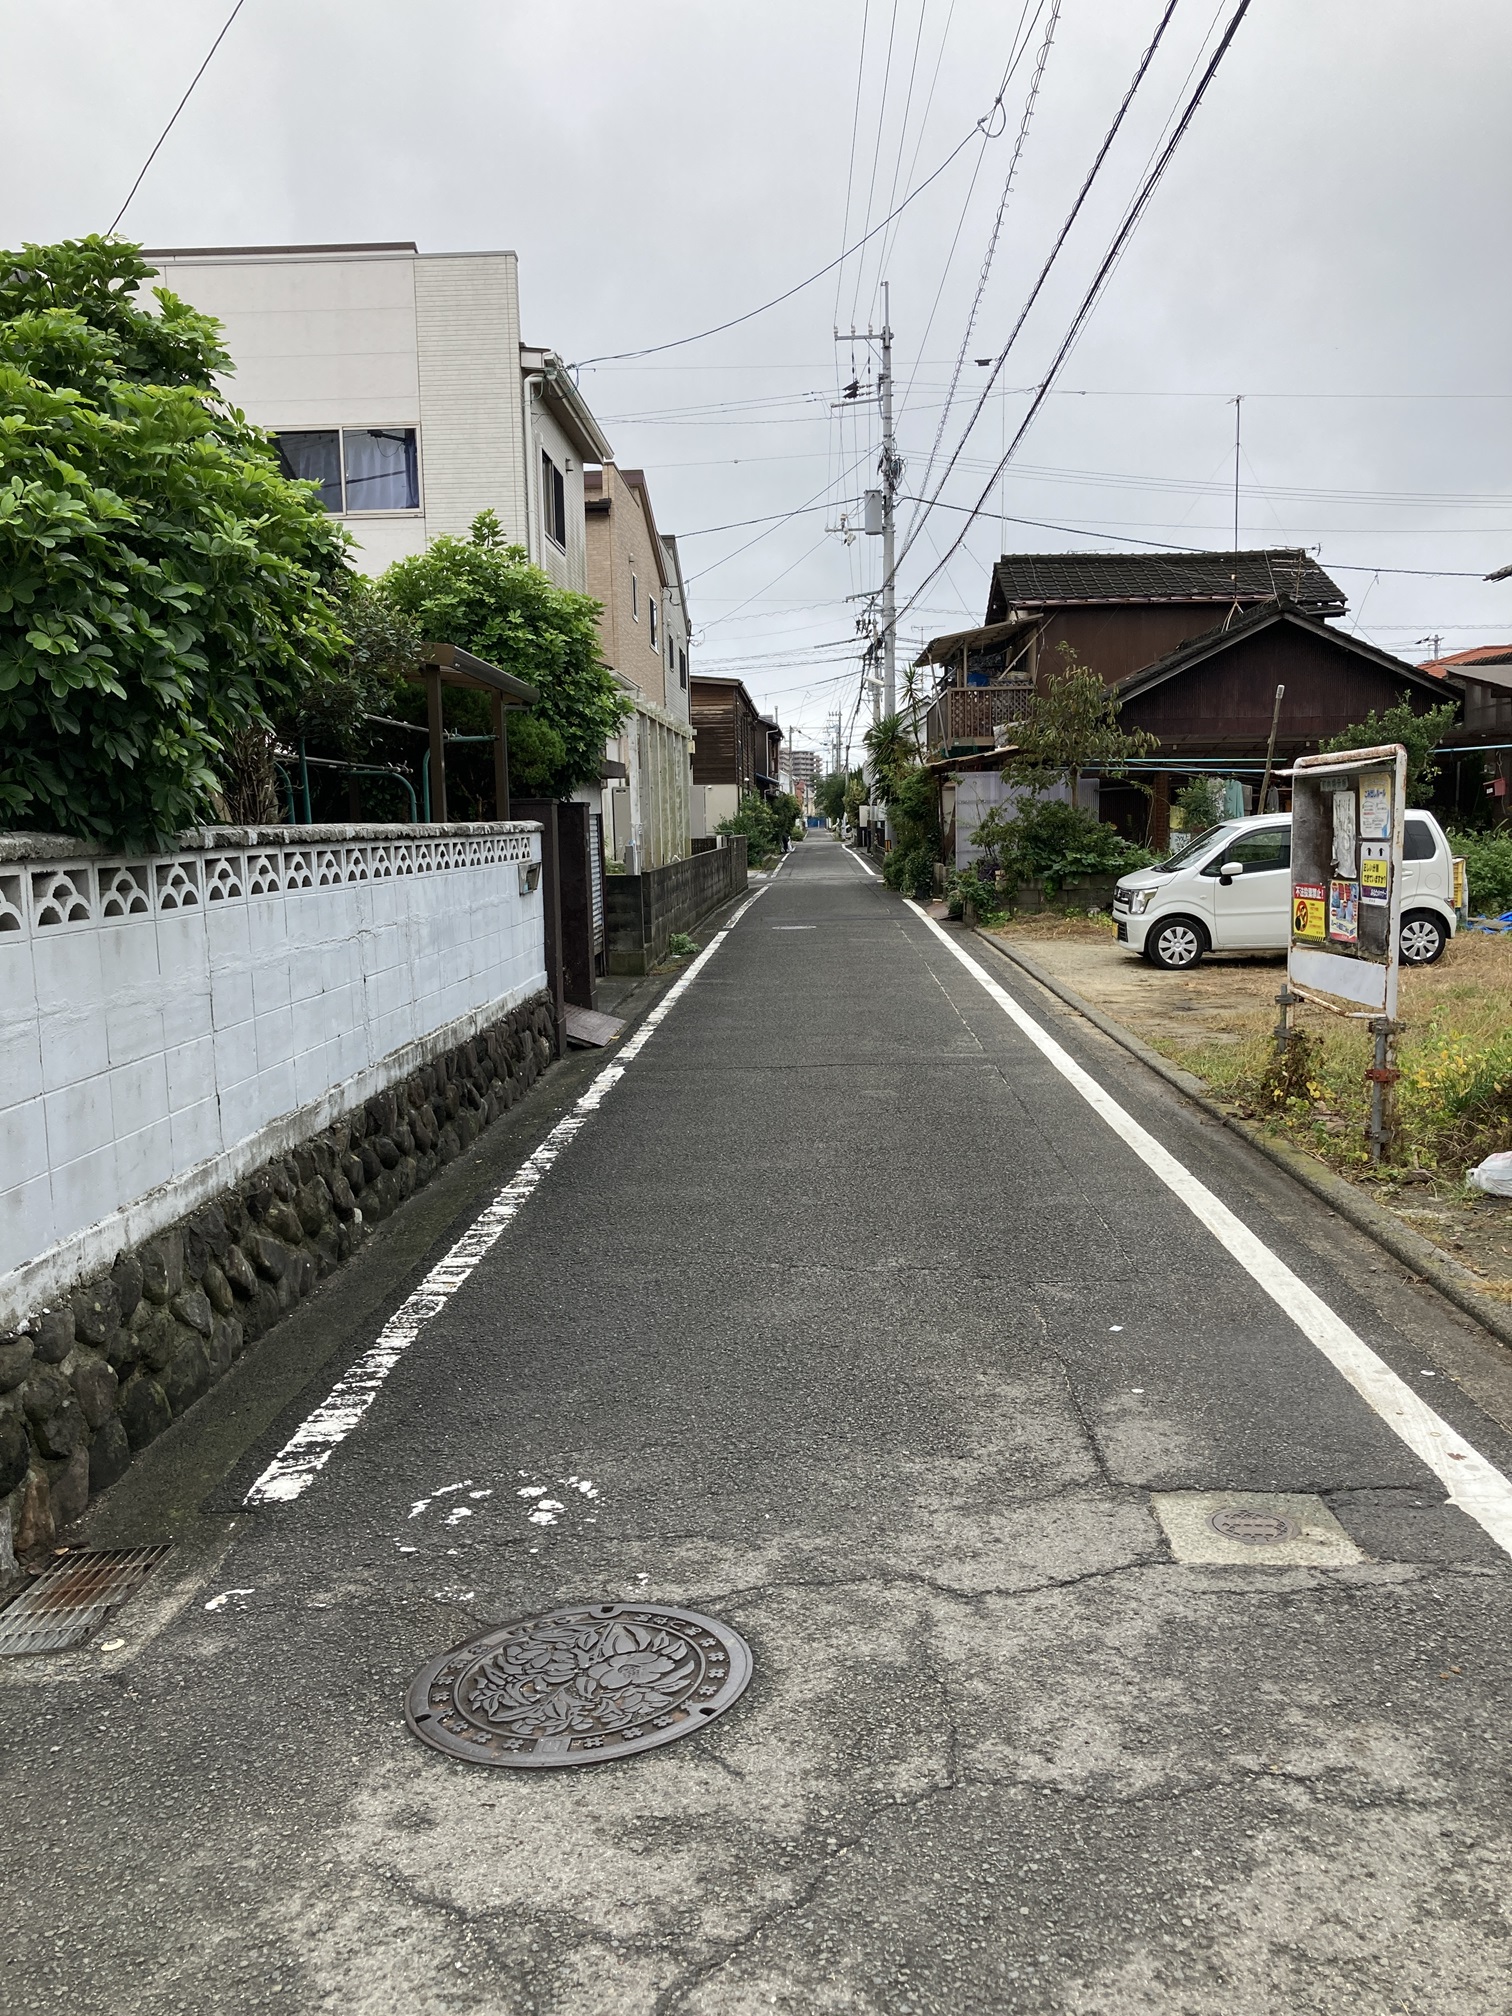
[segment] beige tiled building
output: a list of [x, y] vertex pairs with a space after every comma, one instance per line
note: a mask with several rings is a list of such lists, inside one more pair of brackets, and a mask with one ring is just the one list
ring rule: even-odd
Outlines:
[[602, 605], [599, 627], [604, 658], [634, 703], [635, 712], [606, 752], [608, 774], [603, 794], [605, 849], [610, 858], [638, 868], [656, 867], [689, 854], [692, 728], [689, 717], [688, 620], [676, 542], [658, 532], [644, 473], [607, 463], [584, 473], [588, 590]]

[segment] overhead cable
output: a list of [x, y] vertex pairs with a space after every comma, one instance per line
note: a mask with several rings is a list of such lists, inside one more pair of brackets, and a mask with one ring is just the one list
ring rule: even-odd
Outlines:
[[[931, 501], [938, 499], [984, 409], [1009, 354], [1035, 304], [1093, 186], [1170, 23], [1179, 0], [1169, 1], [1129, 84], [1122, 101], [1048, 255], [978, 397], [977, 403], [930, 499], [923, 502], [926, 515]], [[899, 566], [913, 542], [918, 522], [917, 513], [898, 557]], [[949, 398], [936, 435], [936, 450], [949, 415]], [[935, 455], [933, 451], [920, 486], [926, 490]]]
[[[869, 182], [864, 227], [869, 227], [874, 199], [877, 170], [884, 128], [899, 0], [893, 0], [890, 19], [877, 121], [877, 133]], [[863, 261], [858, 266], [852, 312], [853, 323], [859, 293]]]
[[109, 228], [107, 236], [114, 234], [158, 153], [165, 142], [229, 30], [242, 10], [245, 0], [235, 0], [234, 6], [185, 92], [148, 155]]
[[1062, 0], [1050, 0], [1050, 11], [1036, 59], [1007, 172], [937, 428], [921, 481], [926, 488], [947, 427], [982, 300], [986, 291], [1014, 183], [1038, 99], [1039, 92], [1057, 26]]
[[620, 353], [604, 353], [574, 361], [572, 370], [605, 363], [618, 363], [654, 355], [702, 341], [741, 325], [786, 302], [832, 272], [887, 227], [940, 177], [979, 134], [988, 139], [998, 138], [1004, 129], [991, 130], [1000, 113], [1009, 81], [1006, 77], [989, 109], [928, 176], [921, 182], [887, 215], [838, 256], [802, 280], [761, 305], [717, 325], [685, 337]]
[[964, 542], [970, 527], [1029, 431], [1113, 269], [1130, 240], [1170, 162], [1179, 147], [1250, 6], [1250, 0], [1240, 0], [1221, 39], [1197, 83], [1170, 136], [1143, 181], [1090, 284], [1015, 435], [1004, 452], [967, 521], [935, 568], [928, 573], [898, 614], [901, 618]]

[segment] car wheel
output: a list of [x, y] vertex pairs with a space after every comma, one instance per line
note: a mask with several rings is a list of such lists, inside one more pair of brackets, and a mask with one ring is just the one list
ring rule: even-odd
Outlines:
[[1433, 963], [1440, 958], [1448, 941], [1448, 931], [1442, 921], [1432, 913], [1414, 912], [1403, 919], [1400, 927], [1399, 946], [1401, 959], [1410, 965], [1421, 966]]
[[1146, 937], [1145, 954], [1152, 964], [1169, 971], [1189, 969], [1199, 963], [1209, 947], [1208, 935], [1198, 922], [1182, 917], [1174, 917], [1157, 924]]

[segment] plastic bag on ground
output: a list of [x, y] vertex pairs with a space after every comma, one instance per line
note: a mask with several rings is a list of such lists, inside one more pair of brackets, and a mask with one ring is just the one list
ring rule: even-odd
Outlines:
[[1493, 1196], [1512, 1197], [1512, 1151], [1493, 1154], [1467, 1173], [1466, 1181], [1471, 1186]]

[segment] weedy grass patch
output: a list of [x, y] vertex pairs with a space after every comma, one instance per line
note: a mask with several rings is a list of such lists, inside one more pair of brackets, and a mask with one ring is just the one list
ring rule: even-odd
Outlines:
[[[1397, 1064], [1398, 1137], [1393, 1165], [1457, 1184], [1468, 1168], [1488, 1154], [1512, 1148], [1512, 943], [1468, 935], [1455, 939], [1438, 966], [1402, 974]], [[1359, 1170], [1368, 1160], [1369, 1087], [1364, 1075], [1372, 1060], [1372, 1039], [1366, 1026], [1306, 1006], [1295, 1014], [1298, 1038], [1286, 1060], [1277, 1060], [1272, 1034], [1274, 1017], [1253, 1013], [1229, 1040], [1181, 1048], [1179, 1060], [1247, 1114], [1284, 1132], [1343, 1170]]]

